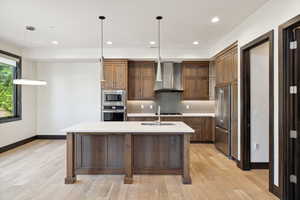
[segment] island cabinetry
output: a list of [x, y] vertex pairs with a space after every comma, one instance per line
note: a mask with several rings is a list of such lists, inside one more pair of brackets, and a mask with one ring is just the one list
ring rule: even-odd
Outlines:
[[105, 59], [104, 64], [104, 77], [105, 81], [101, 82], [101, 88], [108, 90], [127, 90], [128, 83], [127, 79], [128, 75], [128, 61], [125, 59]]
[[76, 182], [76, 175], [83, 174], [124, 174], [124, 184], [132, 184], [134, 174], [171, 174], [182, 175], [182, 182], [185, 184], [191, 184], [189, 156], [189, 148], [190, 136], [194, 131], [184, 123], [175, 121], [173, 125], [161, 127], [153, 126], [145, 126], [138, 122], [122, 122], [118, 123], [100, 122], [80, 125], [67, 129], [67, 142], [66, 173], [65, 184], [71, 184]]
[[130, 61], [128, 71], [129, 69], [128, 88], [129, 86], [128, 93], [128, 99], [131, 100], [154, 100], [155, 98], [154, 90], [155, 78], [155, 63], [151, 61]]
[[133, 137], [134, 149], [133, 158], [134, 156], [134, 173], [139, 174], [166, 174], [164, 173], [171, 174], [182, 174], [182, 164], [183, 164], [181, 151], [183, 147], [181, 141], [182, 143], [182, 136], [178, 135], [172, 135], [165, 136], [161, 135], [149, 136], [151, 135], [141, 136], [137, 135]]
[[124, 154], [123, 156], [124, 148], [124, 135], [94, 135], [80, 134], [76, 134], [75, 137], [76, 158], [75, 167], [75, 172], [81, 174], [98, 174], [96, 173], [109, 174], [113, 173], [116, 174], [124, 174]]
[[198, 62], [194, 61], [184, 61], [182, 64], [182, 80], [183, 90], [182, 99], [185, 100], [209, 100], [209, 62], [207, 61]]

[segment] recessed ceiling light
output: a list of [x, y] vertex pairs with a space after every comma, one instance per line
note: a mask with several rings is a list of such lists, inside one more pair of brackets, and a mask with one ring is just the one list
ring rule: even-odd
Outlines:
[[150, 45], [155, 45], [157, 43], [154, 41], [150, 41], [150, 43], [149, 41]]
[[111, 45], [112, 45], [112, 42], [111, 41], [107, 41], [106, 44]]
[[199, 45], [199, 42], [198, 41], [194, 41], [193, 44], [195, 45]]
[[25, 29], [29, 31], [35, 31], [37, 29], [33, 26], [27, 25], [29, 26], [25, 26]]
[[57, 41], [52, 41], [51, 43], [55, 45], [58, 45], [60, 43]]
[[220, 21], [219, 17], [215, 16], [217, 17], [213, 17], [211, 20], [212, 23], [216, 23]]

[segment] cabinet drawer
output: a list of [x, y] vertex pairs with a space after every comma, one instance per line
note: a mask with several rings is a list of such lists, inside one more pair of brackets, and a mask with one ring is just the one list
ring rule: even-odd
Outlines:
[[127, 121], [154, 121], [158, 119], [155, 117], [127, 117]]

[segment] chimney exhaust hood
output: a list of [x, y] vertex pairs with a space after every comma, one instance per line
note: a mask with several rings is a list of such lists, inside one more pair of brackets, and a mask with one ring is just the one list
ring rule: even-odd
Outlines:
[[181, 81], [181, 63], [165, 62], [161, 64], [162, 81], [160, 82], [156, 82], [155, 85], [155, 89], [154, 87], [155, 92], [183, 92]]

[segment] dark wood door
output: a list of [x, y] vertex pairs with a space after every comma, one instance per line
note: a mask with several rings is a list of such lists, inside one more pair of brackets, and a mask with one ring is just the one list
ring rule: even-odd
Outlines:
[[[293, 118], [294, 118], [293, 122], [291, 126], [291, 130], [295, 130], [298, 134], [297, 138], [292, 140], [292, 142], [290, 146], [291, 150], [291, 155], [292, 169], [296, 177], [297, 184], [292, 184], [292, 187], [294, 191], [294, 195], [295, 195], [293, 199], [300, 199], [300, 188], [299, 184], [300, 170], [300, 140], [299, 136], [300, 128], [300, 93], [298, 90], [297, 95], [291, 95], [292, 101], [293, 102], [292, 109], [294, 115]], [[293, 57], [294, 63], [293, 67], [294, 71], [294, 79], [296, 83], [297, 88], [300, 88], [300, 44], [300, 25], [298, 28], [294, 29], [294, 40], [297, 42], [298, 46], [294, 51], [294, 59]], [[294, 98], [292, 97], [295, 96]]]
[[127, 90], [127, 75], [128, 77], [127, 70], [127, 60], [119, 59], [106, 59], [104, 63], [104, 75], [105, 81], [103, 81], [101, 87], [104, 89], [106, 89], [111, 90], [109, 89]]
[[183, 117], [183, 121], [188, 125], [195, 130], [195, 133], [192, 135], [190, 140], [193, 142], [213, 142], [214, 140], [214, 118], [208, 117]]
[[141, 78], [140, 74], [140, 70], [139, 67], [136, 62], [132, 61], [129, 62], [128, 71], [128, 100], [138, 100], [141, 95], [140, 78]]
[[104, 89], [114, 89], [114, 66], [112, 62], [108, 61], [105, 60], [104, 63], [104, 69], [103, 74], [104, 72], [104, 78], [106, 80], [101, 83], [101, 87]]
[[127, 64], [127, 60], [120, 60], [114, 63], [114, 89], [123, 90], [127, 90], [127, 76], [128, 78], [127, 69], [128, 69]]
[[234, 82], [231, 87], [231, 126], [231, 156], [236, 159], [238, 159], [238, 86], [237, 82]]
[[140, 77], [141, 75], [140, 81], [141, 91], [141, 95], [140, 99], [143, 100], [153, 100], [155, 97], [154, 91], [155, 77], [155, 71], [154, 62], [141, 62], [139, 66], [140, 66]]
[[155, 77], [155, 71], [154, 62], [146, 61], [130, 61], [129, 64], [128, 75], [129, 73], [128, 86], [128, 99], [131, 100], [153, 100], [155, 97], [154, 91]]
[[183, 100], [208, 100], [209, 98], [209, 62], [183, 62], [182, 78], [183, 88], [184, 89], [183, 96]]

